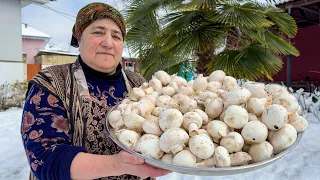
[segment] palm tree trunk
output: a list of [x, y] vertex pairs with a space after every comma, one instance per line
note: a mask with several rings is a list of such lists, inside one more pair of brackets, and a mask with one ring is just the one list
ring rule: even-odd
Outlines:
[[209, 52], [204, 52], [200, 53], [200, 52], [197, 53], [198, 59], [198, 63], [196, 69], [197, 73], [200, 74], [204, 74], [202, 75], [207, 76], [211, 73], [207, 71], [207, 65], [211, 62], [213, 57], [213, 53], [208, 51]]

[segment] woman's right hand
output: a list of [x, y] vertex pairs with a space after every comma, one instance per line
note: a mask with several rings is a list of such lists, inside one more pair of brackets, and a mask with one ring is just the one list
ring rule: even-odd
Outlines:
[[115, 155], [114, 154], [113, 163], [114, 168], [118, 170], [121, 174], [128, 174], [137, 176], [143, 178], [153, 177], [153, 178], [166, 175], [167, 174], [172, 172], [164, 169], [162, 169], [156, 168], [145, 163], [143, 159], [126, 152], [125, 151], [121, 151], [121, 152]]

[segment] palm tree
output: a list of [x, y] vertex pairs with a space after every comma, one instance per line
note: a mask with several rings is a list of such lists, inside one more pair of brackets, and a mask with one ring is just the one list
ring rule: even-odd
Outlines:
[[187, 3], [182, 4], [184, 0], [126, 0], [127, 7], [126, 11], [126, 17], [128, 28], [128, 32], [126, 40], [130, 52], [132, 52], [138, 57], [142, 73], [146, 78], [150, 78], [155, 71], [162, 69], [170, 73], [178, 73], [180, 65], [188, 59], [195, 59], [197, 63], [196, 67], [197, 73], [207, 75], [213, 71], [219, 69], [223, 70], [229, 75], [239, 78], [246, 78], [252, 80], [265, 77], [271, 80], [273, 75], [280, 71], [282, 67], [281, 55], [290, 55], [299, 56], [298, 50], [278, 34], [282, 33], [287, 37], [291, 38], [295, 36], [297, 32], [297, 26], [293, 18], [282, 10], [272, 6], [246, 0], [241, 1], [223, 0], [192, 0]]

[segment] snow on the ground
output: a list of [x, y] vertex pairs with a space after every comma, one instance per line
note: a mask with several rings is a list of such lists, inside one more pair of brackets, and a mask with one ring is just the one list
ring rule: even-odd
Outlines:
[[[219, 177], [195, 176], [172, 173], [157, 179], [160, 180], [211, 180], [257, 180], [300, 180], [319, 179], [320, 175], [320, 121], [311, 115], [308, 116], [309, 126], [305, 132], [298, 146], [287, 155], [270, 166], [254, 171], [242, 174]], [[4, 112], [0, 112], [0, 180], [27, 180], [29, 175], [29, 170], [20, 135], [20, 126], [22, 109], [11, 109]]]

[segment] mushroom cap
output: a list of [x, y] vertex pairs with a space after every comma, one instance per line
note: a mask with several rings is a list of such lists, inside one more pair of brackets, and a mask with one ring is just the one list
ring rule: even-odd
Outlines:
[[252, 113], [248, 113], [248, 117], [249, 117], [248, 121], [250, 122], [251, 121], [260, 121], [256, 115]]
[[250, 146], [249, 153], [252, 158], [254, 162], [258, 162], [271, 158], [271, 157], [273, 153], [273, 146], [267, 141], [265, 141], [259, 144], [254, 144]]
[[166, 130], [174, 128], [178, 128], [182, 125], [183, 121], [183, 116], [181, 112], [179, 110], [171, 108], [168, 108], [161, 112], [159, 118], [159, 125], [162, 131], [166, 131]]
[[124, 114], [123, 119], [125, 125], [128, 129], [133, 130], [140, 133], [143, 132], [142, 125], [142, 124], [145, 120], [146, 119], [137, 114], [133, 113], [127, 113], [129, 114]]
[[184, 114], [183, 117], [183, 122], [182, 124], [185, 129], [189, 129], [189, 124], [191, 123], [195, 123], [199, 129], [202, 125], [202, 117], [198, 114], [200, 113], [194, 112], [188, 112]]
[[231, 164], [231, 166], [239, 166], [249, 164], [253, 163], [252, 162], [252, 158], [248, 153], [244, 152], [237, 152], [233, 154], [230, 154]]
[[174, 155], [171, 153], [169, 154], [164, 154], [161, 159], [161, 161], [167, 163], [168, 164], [172, 164], [173, 163], [173, 159]]
[[296, 98], [291, 94], [287, 93], [283, 93], [283, 94], [276, 96], [273, 102], [275, 104], [277, 104], [281, 105], [287, 109], [288, 113], [288, 114], [292, 114], [296, 112], [298, 110], [299, 106], [299, 104]]
[[220, 82], [216, 81], [211, 81], [209, 82], [208, 83], [207, 90], [213, 92], [219, 89], [221, 89], [222, 86]]
[[191, 167], [195, 165], [196, 163], [196, 156], [195, 156], [188, 150], [183, 150], [181, 151], [174, 156], [173, 160], [173, 164], [185, 166], [191, 166]]
[[189, 147], [191, 152], [197, 157], [202, 159], [206, 159], [211, 157], [213, 155], [214, 151], [214, 145], [213, 143], [208, 136], [204, 134], [199, 134], [201, 135], [196, 135], [190, 138], [189, 143]]
[[166, 95], [171, 96], [175, 94], [175, 89], [173, 87], [169, 86], [166, 86], [161, 89], [161, 93], [162, 95]]
[[159, 72], [158, 70], [155, 74], [155, 75], [159, 80], [162, 84], [163, 85], [168, 85], [170, 83], [171, 79], [170, 75], [166, 72], [161, 70]]
[[164, 111], [165, 108], [163, 107], [155, 107], [152, 112], [151, 114], [157, 117], [159, 117], [162, 111]]
[[194, 112], [198, 113], [202, 118], [202, 125], [203, 125], [207, 124], [209, 120], [208, 116], [203, 110], [199, 109], [194, 109]]
[[224, 71], [220, 70], [215, 70], [217, 71], [214, 71], [210, 74], [208, 78], [209, 82], [212, 81], [224, 82], [223, 81], [226, 75]]
[[213, 119], [219, 116], [223, 110], [223, 100], [220, 98], [214, 98], [216, 99], [212, 99], [208, 100], [208, 101], [205, 105], [205, 112], [209, 115], [207, 116]]
[[149, 86], [153, 87], [153, 88], [156, 92], [160, 92], [162, 88], [162, 82], [158, 79], [155, 77], [153, 77], [149, 82]]
[[207, 78], [203, 77], [203, 75], [201, 74], [194, 80], [193, 85], [193, 89], [197, 91], [199, 90], [203, 91], [204, 89], [205, 91], [208, 85], [208, 83]]
[[269, 104], [266, 98], [262, 98], [258, 99], [260, 98], [251, 97], [249, 100], [247, 105], [248, 107], [249, 112], [253, 113], [257, 116], [261, 116], [264, 111], [268, 108]]
[[296, 141], [297, 137], [297, 132], [295, 128], [290, 124], [285, 124], [281, 129], [277, 131], [273, 137], [270, 142], [274, 149], [274, 153], [277, 154], [281, 152], [289, 147]]
[[159, 136], [163, 133], [160, 128], [159, 125], [159, 121], [157, 117], [150, 115], [151, 116], [147, 116], [145, 121], [142, 124], [142, 129], [143, 129], [145, 133], [152, 134]]
[[234, 77], [230, 76], [225, 76], [222, 83], [222, 89], [228, 91], [234, 89], [234, 88], [238, 87], [237, 81]]
[[225, 108], [226, 107], [233, 105], [239, 105], [247, 102], [251, 96], [251, 94], [249, 90], [245, 88], [239, 87], [232, 89], [228, 92], [223, 93], [221, 96], [223, 100]]
[[237, 132], [229, 132], [228, 135], [222, 138], [221, 138], [220, 142], [220, 146], [221, 146], [225, 147], [228, 151], [230, 153], [240, 152], [241, 151], [244, 144], [244, 140], [242, 136]]
[[161, 95], [161, 97], [160, 95], [156, 101], [156, 106], [159, 107], [167, 107], [172, 98], [170, 97], [172, 96], [165, 95]]
[[210, 122], [207, 125], [207, 130], [211, 137], [215, 138], [216, 139], [220, 139], [222, 137], [226, 136], [228, 134], [229, 130], [228, 126], [227, 125], [227, 124], [222, 121], [218, 120], [214, 120]]
[[252, 96], [250, 97], [263, 98], [267, 98], [268, 96], [268, 94], [265, 87], [265, 84], [256, 82], [253, 82], [249, 83], [245, 83], [243, 87], [247, 88], [250, 92]]
[[227, 108], [225, 112], [224, 121], [228, 126], [236, 129], [240, 129], [247, 123], [249, 118], [248, 113], [243, 107], [235, 105], [232, 105]]
[[171, 78], [171, 82], [174, 82], [179, 86], [185, 85], [186, 87], [187, 83], [186, 79], [185, 79], [181, 77], [176, 75], [172, 75]]
[[124, 129], [120, 129], [122, 130], [115, 131], [116, 136], [119, 141], [120, 142], [126, 146], [127, 147], [133, 150], [136, 144], [139, 140], [140, 139], [140, 135], [136, 132], [131, 130]]
[[215, 150], [214, 155], [213, 155], [215, 159], [215, 163], [216, 167], [230, 167], [231, 165], [231, 161], [229, 153], [227, 149], [221, 146], [218, 146]]
[[308, 121], [302, 116], [300, 116], [298, 120], [295, 121], [290, 123], [296, 130], [298, 133], [305, 131], [308, 125]]
[[269, 108], [264, 111], [262, 115], [262, 122], [271, 130], [277, 130], [281, 128], [288, 120], [288, 114], [286, 108], [283, 107], [283, 106], [276, 104], [272, 104], [274, 105], [269, 106]]
[[265, 141], [267, 139], [268, 135], [268, 129], [266, 126], [266, 125], [259, 121], [250, 121], [244, 126], [241, 132], [241, 134], [244, 139], [247, 143], [261, 143]]
[[108, 121], [112, 128], [114, 128], [116, 130], [120, 129], [124, 127], [124, 123], [122, 118], [122, 114], [120, 110], [115, 110], [111, 112], [110, 113], [108, 116]]
[[159, 159], [163, 156], [164, 152], [160, 149], [160, 138], [157, 136], [153, 134], [144, 134], [144, 136], [143, 134], [137, 143], [136, 143], [135, 147], [135, 151], [140, 153], [145, 156], [155, 159]]
[[168, 153], [173, 152], [171, 153], [175, 154], [183, 149], [188, 142], [189, 140], [189, 136], [187, 133], [187, 132], [180, 128], [173, 128], [164, 132], [160, 137], [160, 147], [164, 152]]
[[267, 84], [266, 86], [265, 84], [266, 91], [272, 95], [274, 97], [278, 96], [279, 95], [284, 93], [288, 93], [288, 92], [285, 86], [284, 86], [277, 84]]

